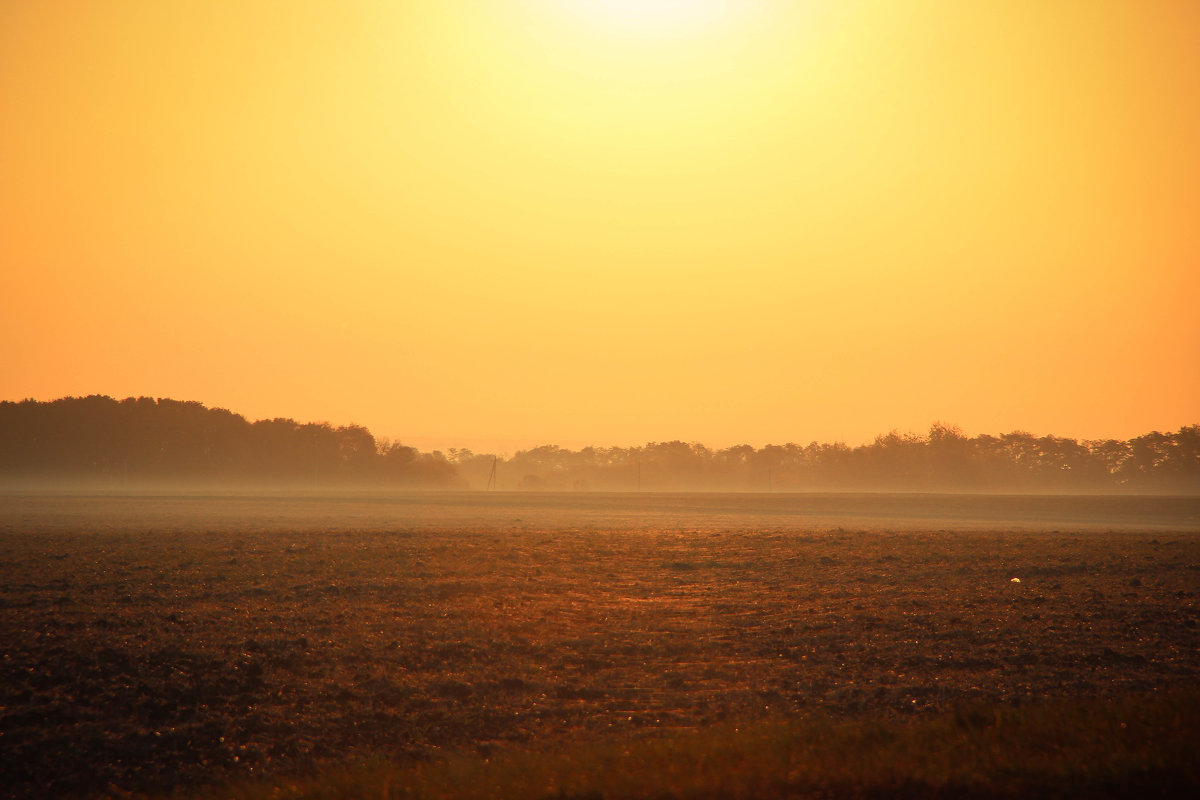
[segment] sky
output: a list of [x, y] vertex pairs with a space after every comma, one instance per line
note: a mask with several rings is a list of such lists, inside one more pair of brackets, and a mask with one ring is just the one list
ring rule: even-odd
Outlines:
[[543, 443], [610, 446], [680, 439], [714, 445], [869, 441], [878, 434], [953, 423], [970, 435], [1018, 430], [1083, 438], [1123, 438], [1200, 422], [1200, 4], [1192, 0], [1013, 2], [770, 0], [523, 0], [70, 2], [0, 2], [0, 400], [104, 394], [196, 400], [250, 417], [355, 423], [416, 446], [508, 451]]

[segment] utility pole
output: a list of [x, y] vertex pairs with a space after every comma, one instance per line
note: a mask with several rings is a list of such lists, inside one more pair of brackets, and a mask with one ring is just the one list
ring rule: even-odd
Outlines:
[[486, 491], [490, 491], [496, 489], [497, 483], [497, 469], [498, 457], [494, 455], [494, 457], [489, 476]]

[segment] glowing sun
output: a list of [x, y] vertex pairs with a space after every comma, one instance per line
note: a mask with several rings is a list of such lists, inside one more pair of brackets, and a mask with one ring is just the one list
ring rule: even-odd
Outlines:
[[666, 36], [688, 34], [719, 25], [727, 18], [736, 4], [733, 0], [569, 0], [564, 6], [574, 16], [588, 25], [630, 36]]

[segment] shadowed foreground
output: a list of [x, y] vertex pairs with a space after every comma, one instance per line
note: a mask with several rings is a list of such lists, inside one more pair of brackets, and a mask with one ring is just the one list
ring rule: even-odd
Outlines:
[[953, 713], [903, 722], [893, 718], [834, 721], [824, 717], [737, 727], [727, 724], [699, 731], [581, 744], [554, 752], [510, 751], [489, 757], [460, 756], [423, 764], [370, 763], [327, 768], [312, 776], [245, 781], [184, 795], [201, 800], [230, 797], [295, 799], [396, 798], [447, 800], [528, 798], [592, 800], [691, 800], [722, 798], [817, 798], [908, 797], [1019, 798], [1040, 797], [1105, 798], [1194, 797], [1200, 789], [1200, 766], [1194, 757], [1200, 734], [1200, 691], [1043, 703], [1030, 706], [966, 705]]
[[[1043, 774], [1082, 777], [1067, 763], [1112, 763], [1127, 747], [1122, 721], [1136, 725], [1138, 754], [1122, 778], [1085, 784], [1090, 794], [1130, 793], [1192, 781], [1162, 742], [1196, 743], [1195, 723], [1174, 713], [1195, 695], [1163, 705], [1143, 700], [1192, 688], [1200, 671], [1200, 536], [1186, 532], [970, 532], [640, 528], [576, 530], [501, 526], [299, 530], [207, 529], [202, 520], [176, 519], [168, 532], [129, 525], [68, 530], [9, 515], [0, 531], [0, 638], [3, 642], [0, 783], [9, 797], [112, 794], [300, 774], [336, 764], [374, 757], [387, 762], [353, 780], [381, 780], [405, 763], [442, 763], [449, 753], [489, 755], [496, 764], [527, 750], [564, 749], [545, 769], [601, 775], [632, 743], [652, 774], [707, 756], [728, 763], [683, 769], [689, 779], [715, 769], [729, 787], [758, 773], [754, 757], [810, 764], [773, 773], [777, 792], [870, 793], [872, 784], [843, 783], [847, 774], [877, 775], [881, 792], [923, 787], [983, 794], [979, 782], [1037, 790]], [[974, 748], [983, 780], [943, 770], [925, 784], [926, 762], [910, 757], [929, 740], [951, 767], [966, 758], [956, 747]], [[612, 797], [607, 784], [578, 785], [555, 776], [545, 795]], [[1088, 729], [1092, 719], [1100, 733], [1063, 749], [1004, 745], [1002, 739], [1055, 742]], [[700, 782], [678, 796], [709, 797]], [[493, 769], [468, 759], [452, 769]], [[1027, 769], [1031, 752], [1042, 753], [1044, 765]]]

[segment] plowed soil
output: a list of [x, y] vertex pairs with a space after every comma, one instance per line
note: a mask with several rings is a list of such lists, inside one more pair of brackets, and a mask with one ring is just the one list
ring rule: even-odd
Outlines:
[[1184, 530], [1030, 530], [848, 529], [777, 525], [634, 525], [571, 527], [561, 522], [341, 526], [330, 520], [290, 527], [278, 520], [211, 528], [204, 517], [105, 518], [89, 525], [54, 517], [8, 513], [0, 527], [0, 792], [11, 798], [158, 790], [249, 774], [302, 770], [325, 761], [375, 753], [403, 759], [526, 744], [807, 713], [907, 716], [943, 711], [973, 701], [1024, 703], [1049, 698], [1120, 696], [1194, 685], [1200, 670], [1200, 533]]

